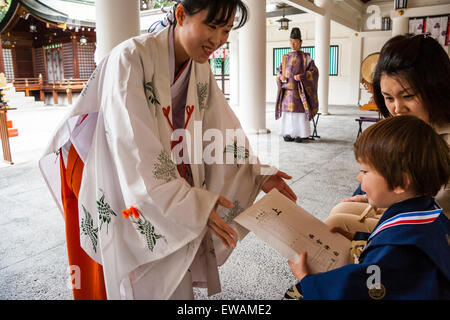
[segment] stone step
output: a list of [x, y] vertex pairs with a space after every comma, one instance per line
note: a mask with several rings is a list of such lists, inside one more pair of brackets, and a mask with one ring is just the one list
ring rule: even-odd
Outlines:
[[35, 96], [26, 96], [24, 91], [16, 91], [15, 87], [8, 83], [8, 88], [5, 90], [3, 90], [3, 100], [7, 103], [9, 107], [13, 108], [17, 108], [18, 110], [23, 109], [37, 108], [45, 106], [45, 103], [42, 101], [35, 101]]
[[35, 100], [36, 99], [32, 96], [27, 97], [23, 96], [13, 96], [15, 97], [10, 97], [4, 98], [4, 102], [5, 100], [8, 104], [26, 103], [34, 102]]
[[14, 97], [25, 97], [25, 92], [21, 91], [18, 92], [14, 91], [6, 91], [4, 95], [5, 98]]
[[24, 110], [24, 109], [28, 110], [30, 109], [43, 107], [45, 106], [43, 102], [39, 101], [36, 102], [28, 103], [14, 105], [9, 107], [15, 108], [18, 110]]
[[35, 97], [13, 97], [15, 98], [8, 99], [7, 103], [10, 108], [18, 108], [16, 109], [28, 108], [39, 107], [44, 105], [44, 102], [39, 101], [35, 101]]

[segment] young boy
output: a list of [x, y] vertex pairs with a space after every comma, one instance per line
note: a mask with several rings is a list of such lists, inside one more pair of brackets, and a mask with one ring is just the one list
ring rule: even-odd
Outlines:
[[289, 262], [293, 274], [301, 281], [287, 291], [284, 298], [312, 299], [450, 299], [450, 222], [439, 207], [434, 201], [433, 197], [448, 180], [450, 159], [448, 145], [431, 127], [421, 120], [412, 116], [399, 116], [380, 121], [365, 130], [355, 143], [354, 152], [361, 169], [357, 179], [368, 197], [369, 204], [381, 208], [388, 208], [371, 234], [363, 233], [350, 234], [335, 230], [342, 233], [355, 243], [364, 241], [364, 247], [354, 263], [324, 273], [309, 275], [306, 263], [306, 252], [302, 253], [300, 262], [296, 264]]

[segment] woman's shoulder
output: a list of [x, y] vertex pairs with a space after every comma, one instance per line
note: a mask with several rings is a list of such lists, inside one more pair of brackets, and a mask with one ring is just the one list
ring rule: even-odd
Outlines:
[[154, 61], [158, 61], [160, 57], [158, 50], [161, 50], [161, 46], [157, 45], [155, 35], [145, 34], [130, 38], [122, 42], [112, 49], [101, 61], [98, 66], [99, 70], [103, 70], [106, 72], [128, 72], [131, 70], [143, 70], [145, 74], [152, 74], [154, 71]]
[[111, 53], [120, 54], [128, 54], [137, 53], [142, 49], [152, 47], [152, 44], [155, 40], [155, 36], [150, 34], [142, 34], [144, 35], [139, 35], [128, 39], [124, 41], [115, 47], [111, 52]]
[[168, 36], [169, 32], [169, 28], [166, 28], [156, 33], [148, 33], [140, 35], [135, 36], [128, 39], [117, 45], [111, 52], [113, 54], [124, 55], [131, 55], [135, 54], [139, 55], [146, 54], [154, 54], [160, 50], [167, 50]]

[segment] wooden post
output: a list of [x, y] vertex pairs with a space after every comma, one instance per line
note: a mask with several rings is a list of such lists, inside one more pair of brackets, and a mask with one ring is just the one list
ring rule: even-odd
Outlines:
[[28, 78], [25, 78], [25, 88], [26, 86], [25, 91], [25, 96], [27, 96], [28, 98], [29, 94], [28, 83]]
[[53, 84], [53, 88], [52, 93], [53, 95], [54, 105], [57, 105], [58, 103], [58, 94], [56, 90], [55, 89], [55, 84]]
[[72, 39], [73, 58], [74, 70], [74, 77], [78, 79], [79, 78], [80, 78], [79, 66], [78, 53], [78, 44], [75, 33], [72, 33], [71, 39]]
[[71, 105], [72, 105], [72, 92], [71, 88], [67, 88], [66, 91], [67, 96], [68, 100], [68, 104]]
[[2, 145], [3, 155], [4, 160], [10, 163], [11, 164], [13, 164], [12, 159], [10, 147], [9, 140], [6, 115], [7, 111], [3, 106], [0, 106], [0, 137], [2, 141]]
[[39, 75], [39, 83], [40, 91], [39, 89], [40, 95], [40, 101], [43, 101], [45, 105], [45, 94], [43, 90], [43, 78], [41, 72]]

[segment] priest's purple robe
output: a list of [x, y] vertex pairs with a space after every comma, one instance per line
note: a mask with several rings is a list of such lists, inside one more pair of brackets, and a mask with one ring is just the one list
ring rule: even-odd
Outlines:
[[[278, 87], [275, 114], [275, 118], [279, 119], [283, 112], [289, 112], [306, 113], [310, 121], [317, 113], [318, 109], [318, 99], [317, 92], [319, 72], [309, 54], [301, 51], [293, 51], [284, 56], [285, 66], [281, 65], [277, 68], [278, 74], [276, 79]], [[282, 82], [280, 78], [282, 72], [287, 79], [287, 82]], [[294, 78], [295, 75], [300, 75], [300, 81], [296, 81]]]

